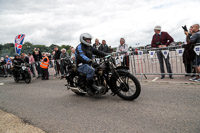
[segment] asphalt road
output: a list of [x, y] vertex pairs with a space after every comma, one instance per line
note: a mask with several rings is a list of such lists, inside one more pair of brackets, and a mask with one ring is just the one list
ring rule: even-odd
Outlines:
[[0, 82], [4, 82], [4, 86], [0, 86], [0, 108], [10, 113], [14, 114], [37, 127], [42, 129], [47, 132], [52, 133], [56, 132], [61, 133], [105, 133], [109, 132], [114, 133], [186, 133], [200, 133], [200, 85], [185, 84], [153, 83], [142, 83], [142, 91], [140, 97], [134, 101], [126, 101], [122, 100], [117, 96], [112, 96], [108, 94], [102, 97], [78, 96], [67, 90], [65, 86], [65, 80], [56, 80], [42, 81], [38, 79], [31, 82], [31, 84], [25, 84], [24, 82], [16, 83], [12, 80], [0, 78]]

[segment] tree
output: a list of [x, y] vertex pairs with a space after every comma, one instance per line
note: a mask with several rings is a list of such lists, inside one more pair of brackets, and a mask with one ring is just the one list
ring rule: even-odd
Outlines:
[[2, 43], [1, 45], [0, 43], [0, 55], [1, 55], [3, 47]]
[[31, 53], [33, 51], [33, 47], [32, 43], [28, 42], [25, 42], [22, 47], [22, 53]]
[[3, 48], [6, 49], [14, 48], [14, 43], [7, 43], [3, 45]]
[[[68, 45], [65, 45], [59, 46], [55, 44], [53, 44], [49, 46], [39, 44], [35, 45], [31, 44], [33, 43], [28, 42], [24, 42], [24, 45], [23, 43], [21, 53], [27, 53], [25, 54], [31, 53], [33, 53], [31, 52], [35, 49], [33, 48], [39, 48], [41, 52], [47, 52], [51, 53], [54, 49], [55, 45], [56, 46], [61, 50], [63, 48], [65, 48], [68, 53], [70, 54], [71, 52], [70, 47], [72, 46]], [[3, 56], [7, 55], [12, 56], [14, 56], [12, 55], [16, 52], [15, 51], [14, 43], [8, 43], [4, 44], [5, 45], [0, 44], [0, 57]]]

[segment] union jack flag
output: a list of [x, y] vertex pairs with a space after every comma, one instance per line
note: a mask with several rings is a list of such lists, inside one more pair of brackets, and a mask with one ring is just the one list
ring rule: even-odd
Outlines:
[[25, 35], [24, 34], [20, 34], [16, 36], [15, 41], [15, 50], [17, 54], [20, 54], [21, 52], [22, 47], [24, 38], [25, 38]]

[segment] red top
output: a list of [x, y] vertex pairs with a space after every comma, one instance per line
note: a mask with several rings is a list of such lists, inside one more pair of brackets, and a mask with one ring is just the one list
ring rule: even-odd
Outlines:
[[158, 45], [158, 42], [162, 43], [159, 45], [163, 44], [161, 45], [166, 45], [167, 46], [172, 42], [174, 42], [174, 39], [166, 32], [161, 32], [161, 34], [154, 34], [152, 40], [151, 45], [152, 47], [156, 47], [157, 49]]

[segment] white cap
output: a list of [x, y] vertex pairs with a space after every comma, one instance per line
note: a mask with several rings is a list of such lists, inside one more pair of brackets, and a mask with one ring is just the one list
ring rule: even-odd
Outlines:
[[155, 26], [154, 30], [161, 30], [161, 26]]

